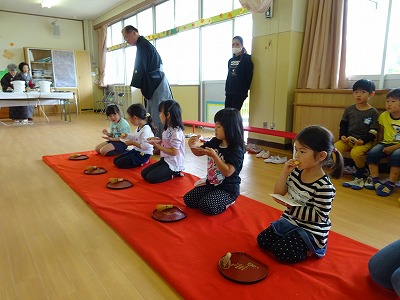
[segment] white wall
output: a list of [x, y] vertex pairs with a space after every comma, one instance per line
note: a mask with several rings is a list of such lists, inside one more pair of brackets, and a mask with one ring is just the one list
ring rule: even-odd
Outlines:
[[[82, 21], [69, 20], [61, 19], [57, 19], [57, 23], [60, 27], [60, 36], [53, 36], [52, 23], [55, 19], [53, 18], [5, 12], [0, 11], [0, 65], [0, 70], [5, 70], [9, 63], [14, 63], [18, 65], [20, 62], [25, 61], [23, 47], [52, 48], [56, 49], [77, 50], [84, 50], [83, 28]], [[12, 56], [11, 58], [6, 56]]]

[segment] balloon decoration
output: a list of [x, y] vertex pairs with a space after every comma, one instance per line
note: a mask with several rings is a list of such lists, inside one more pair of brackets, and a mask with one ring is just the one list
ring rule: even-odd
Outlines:
[[248, 10], [253, 13], [263, 13], [267, 11], [271, 5], [273, 0], [239, 0], [242, 6]]

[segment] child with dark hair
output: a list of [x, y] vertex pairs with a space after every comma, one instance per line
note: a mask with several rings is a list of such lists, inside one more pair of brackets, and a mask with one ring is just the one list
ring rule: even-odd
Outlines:
[[162, 134], [162, 139], [156, 138], [151, 138], [147, 141], [154, 146], [158, 150], [160, 150], [161, 159], [157, 162], [145, 168], [141, 174], [145, 180], [151, 183], [160, 183], [184, 175], [180, 172], [184, 169], [185, 149], [185, 137], [183, 132], [184, 128], [180, 104], [173, 100], [167, 100], [160, 103], [159, 108], [159, 114], [161, 121], [164, 126], [164, 130]]
[[198, 182], [193, 189], [184, 195], [184, 202], [188, 207], [200, 209], [204, 214], [211, 215], [216, 215], [225, 211], [229, 206], [233, 205], [240, 193], [240, 185], [241, 179], [239, 175], [243, 165], [244, 153], [244, 145], [243, 122], [239, 111], [234, 108], [226, 108], [217, 112], [214, 117], [215, 127], [215, 137], [210, 140], [199, 147], [194, 147], [200, 136], [194, 136], [189, 139], [189, 146], [193, 154], [197, 156], [207, 155], [207, 178]]
[[278, 203], [284, 205], [286, 209], [280, 219], [271, 223], [269, 227], [258, 235], [257, 240], [260, 247], [271, 252], [278, 261], [291, 264], [300, 262], [313, 254], [320, 258], [324, 256], [326, 252], [329, 231], [331, 227], [331, 222], [329, 218], [331, 207], [336, 191], [329, 177], [324, 171], [324, 166], [332, 166], [330, 177], [341, 178], [343, 170], [343, 156], [334, 148], [334, 138], [331, 132], [322, 126], [311, 126], [303, 129], [296, 137], [294, 147], [295, 151], [294, 158], [286, 162], [274, 188], [274, 193], [287, 197], [301, 204], [301, 206], [292, 206], [283, 201], [273, 198]]
[[144, 165], [149, 162], [149, 158], [153, 153], [153, 145], [148, 143], [147, 139], [154, 137], [154, 129], [152, 126], [152, 119], [150, 115], [146, 110], [142, 104], [132, 104], [127, 110], [130, 123], [137, 127], [133, 134], [130, 134], [121, 138], [121, 140], [128, 146], [133, 146], [133, 149], [126, 153], [124, 153], [114, 159], [114, 164], [119, 168], [126, 169]]
[[353, 88], [353, 96], [355, 103], [345, 109], [340, 124], [340, 129], [339, 134], [340, 140], [335, 143], [335, 147], [342, 153], [349, 152], [351, 157], [354, 161], [356, 167], [356, 171], [354, 180], [343, 183], [343, 187], [350, 187], [354, 189], [362, 189], [364, 185], [364, 180], [363, 178], [368, 176], [368, 171], [365, 164], [366, 162], [366, 154], [373, 146], [379, 126], [378, 121], [379, 112], [367, 102], [375, 95], [375, 85], [372, 81], [365, 79], [361, 79], [354, 83]]
[[[377, 195], [382, 196], [388, 196], [392, 194], [395, 188], [395, 184], [399, 178], [400, 172], [400, 87], [389, 92], [386, 97], [386, 111], [380, 115], [378, 121], [380, 125], [378, 136], [379, 143], [370, 150], [367, 155], [367, 162], [372, 180], [371, 184], [364, 187], [371, 189], [375, 189]], [[389, 180], [383, 184], [379, 178], [379, 170], [378, 165], [380, 160], [385, 157], [389, 157], [389, 162], [390, 167]]]
[[117, 105], [113, 104], [107, 106], [106, 111], [107, 118], [111, 121], [110, 126], [110, 133], [107, 129], [103, 129], [102, 132], [104, 134], [103, 138], [108, 140], [97, 145], [95, 149], [98, 154], [110, 156], [115, 155], [122, 153], [127, 149], [127, 145], [119, 140], [122, 134], [130, 134], [130, 128], [129, 124], [126, 120], [121, 117], [119, 109]]

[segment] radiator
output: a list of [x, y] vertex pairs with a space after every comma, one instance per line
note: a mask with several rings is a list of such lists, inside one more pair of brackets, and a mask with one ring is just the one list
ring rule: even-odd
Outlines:
[[[115, 102], [119, 104], [121, 109], [123, 110], [122, 115], [124, 115], [128, 107], [134, 103], [136, 103], [139, 101], [135, 101], [134, 96], [134, 91], [137, 90], [133, 87], [124, 85], [114, 85], [114, 92]], [[123, 96], [121, 97], [117, 95], [119, 94], [123, 94]]]

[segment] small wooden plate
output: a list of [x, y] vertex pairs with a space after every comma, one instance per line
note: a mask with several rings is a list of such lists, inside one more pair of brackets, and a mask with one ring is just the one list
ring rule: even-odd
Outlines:
[[242, 252], [236, 252], [231, 254], [231, 264], [227, 269], [223, 268], [218, 265], [218, 269], [223, 276], [229, 279], [238, 283], [248, 284], [260, 282], [262, 280], [268, 275], [268, 267], [254, 258], [247, 254]]
[[98, 168], [91, 171], [85, 170], [84, 171], [85, 174], [90, 175], [97, 175], [102, 174], [107, 172], [107, 170], [101, 167], [98, 167]]
[[106, 185], [107, 188], [112, 189], [118, 190], [119, 189], [124, 189], [129, 188], [133, 186], [133, 182], [132, 184], [129, 180], [123, 179], [125, 180], [114, 183], [108, 182]]
[[71, 155], [68, 159], [71, 160], [85, 160], [89, 158], [87, 155], [82, 155], [82, 154], [78, 156]]
[[187, 216], [181, 209], [175, 206], [174, 207], [159, 211], [156, 209], [153, 211], [152, 216], [155, 220], [162, 222], [174, 222], [179, 221], [183, 219]]

